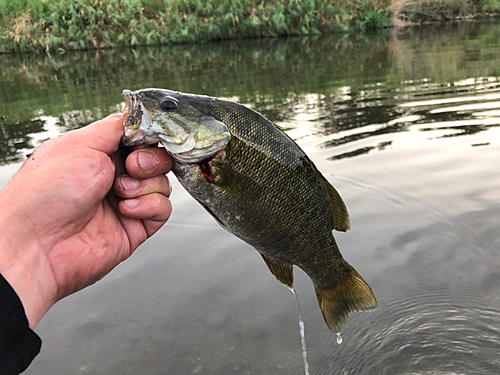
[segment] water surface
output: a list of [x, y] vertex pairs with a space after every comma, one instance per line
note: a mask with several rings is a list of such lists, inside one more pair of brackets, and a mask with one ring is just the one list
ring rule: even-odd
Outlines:
[[[358, 38], [341, 36], [237, 41], [156, 49], [86, 52], [39, 58], [32, 56], [0, 56], [0, 186], [4, 186], [28, 153], [43, 140], [82, 126], [122, 108], [121, 90], [157, 87], [228, 98], [250, 106], [287, 130], [344, 198], [351, 216], [352, 231], [335, 235], [344, 256], [363, 275], [375, 292], [380, 305], [376, 312], [353, 314], [342, 331], [343, 344], [336, 345], [337, 336], [328, 330], [322, 319], [311, 282], [303, 272], [296, 270], [296, 285], [306, 326], [310, 374], [494, 374], [500, 366], [500, 172], [500, 25], [467, 23], [459, 25], [392, 30]], [[174, 213], [168, 224], [129, 259], [99, 283], [58, 303], [35, 329], [43, 339], [42, 351], [26, 374], [302, 374], [304, 370], [297, 322], [298, 314], [295, 298], [269, 274], [258, 252], [220, 228], [172, 177]]]

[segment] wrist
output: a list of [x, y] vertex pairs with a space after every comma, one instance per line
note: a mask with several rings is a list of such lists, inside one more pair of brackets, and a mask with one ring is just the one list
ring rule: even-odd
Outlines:
[[0, 221], [0, 272], [17, 294], [23, 305], [30, 328], [34, 328], [40, 320], [55, 302], [56, 289], [47, 259], [44, 259], [44, 254], [38, 247], [37, 241], [29, 236], [23, 229], [23, 227], [17, 224], [12, 220], [14, 216], [9, 214], [9, 208], [2, 204], [2, 192], [0, 192], [0, 210], [2, 214]]

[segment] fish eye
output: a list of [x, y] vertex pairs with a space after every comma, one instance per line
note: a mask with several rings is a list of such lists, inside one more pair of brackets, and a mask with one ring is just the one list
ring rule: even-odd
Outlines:
[[176, 110], [177, 108], [177, 103], [174, 99], [168, 98], [163, 100], [162, 100], [159, 105], [162, 110], [166, 112], [171, 112]]

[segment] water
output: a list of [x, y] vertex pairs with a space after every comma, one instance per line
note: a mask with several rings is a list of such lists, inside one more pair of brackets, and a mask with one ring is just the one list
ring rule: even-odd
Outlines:
[[305, 334], [305, 325], [302, 314], [298, 297], [297, 293], [292, 289], [291, 290], [292, 292], [296, 298], [298, 311], [299, 311], [299, 331], [302, 350], [303, 359], [304, 365], [304, 369], [305, 375], [309, 375], [309, 365], [307, 355], [307, 350]]
[[[342, 346], [324, 324], [310, 280], [297, 268], [295, 286], [301, 297], [302, 318], [307, 325], [307, 349], [311, 374], [400, 375], [495, 374], [500, 366], [500, 236], [498, 228], [500, 221], [500, 25], [468, 23], [454, 26], [414, 28], [406, 31], [388, 30], [366, 37], [346, 38], [342, 36], [238, 41], [157, 49], [106, 51], [67, 54], [61, 57], [0, 56], [0, 186], [4, 186], [32, 148], [43, 140], [81, 126], [123, 107], [122, 90], [155, 86], [234, 99], [251, 107], [286, 129], [345, 199], [353, 226], [349, 233], [334, 234], [344, 256], [369, 283], [378, 298], [379, 308], [374, 312], [353, 314], [342, 329]], [[172, 177], [174, 210], [170, 223], [101, 282], [57, 304], [35, 329], [43, 339], [43, 349], [26, 375], [107, 374], [301, 374], [304, 370], [302, 351], [297, 335], [297, 305], [269, 272], [256, 251], [222, 230]]]

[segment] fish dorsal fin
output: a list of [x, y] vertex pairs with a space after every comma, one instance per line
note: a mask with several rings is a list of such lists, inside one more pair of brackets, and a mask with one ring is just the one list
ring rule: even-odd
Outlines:
[[269, 256], [264, 254], [259, 251], [270, 271], [277, 279], [279, 281], [284, 285], [290, 289], [293, 289], [293, 265], [282, 261], [274, 257]]
[[284, 132], [285, 130], [284, 128], [274, 123], [273, 122], [274, 127], [278, 129], [279, 130]]
[[333, 229], [339, 231], [348, 232], [350, 228], [350, 221], [348, 212], [346, 206], [341, 197], [335, 188], [325, 179], [325, 182], [328, 194], [329, 206], [333, 221]]

